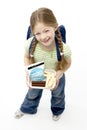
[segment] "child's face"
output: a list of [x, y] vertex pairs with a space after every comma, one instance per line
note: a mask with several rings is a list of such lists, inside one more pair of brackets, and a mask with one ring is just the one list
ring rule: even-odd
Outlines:
[[34, 31], [33, 31], [36, 38], [41, 44], [45, 46], [50, 47], [50, 45], [54, 44], [55, 40], [54, 41], [54, 36], [56, 28], [49, 26], [44, 25], [46, 24], [41, 23], [37, 23], [34, 28]]

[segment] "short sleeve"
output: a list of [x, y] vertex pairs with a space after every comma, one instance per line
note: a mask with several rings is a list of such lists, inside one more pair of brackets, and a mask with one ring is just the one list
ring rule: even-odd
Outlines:
[[71, 50], [69, 46], [70, 45], [64, 44], [63, 45], [63, 49], [64, 57], [67, 58], [71, 57]]
[[28, 53], [29, 52], [29, 48], [33, 38], [32, 36], [31, 38], [29, 38], [26, 42], [24, 46], [25, 52]]

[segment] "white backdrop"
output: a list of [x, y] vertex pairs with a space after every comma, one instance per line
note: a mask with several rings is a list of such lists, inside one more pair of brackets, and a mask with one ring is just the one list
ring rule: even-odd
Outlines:
[[[86, 101], [87, 97], [87, 85], [86, 81], [87, 65], [87, 60], [86, 56], [87, 56], [86, 49], [87, 35], [86, 30], [87, 32], [86, 0], [82, 0], [78, 1], [74, 0], [65, 0], [67, 1], [61, 0], [31, 0], [33, 1], [25, 0], [14, 0], [16, 1], [8, 0], [9, 1], [4, 0], [0, 2], [0, 89], [0, 121], [1, 121], [0, 125], [0, 129], [5, 130], [5, 129], [14, 130], [26, 130], [30, 129], [34, 130], [35, 128], [39, 130], [44, 129], [53, 129], [57, 130], [58, 129], [63, 130], [67, 129], [68, 130], [72, 129], [76, 130], [79, 129], [83, 129], [83, 130], [87, 129], [87, 125], [86, 121], [87, 115], [87, 105]], [[69, 44], [71, 48], [72, 52], [72, 63], [71, 67], [66, 73], [66, 109], [62, 118], [58, 122], [54, 123], [51, 118], [50, 103], [50, 92], [48, 91], [44, 91], [40, 104], [39, 109], [37, 115], [30, 117], [32, 116], [26, 116], [23, 118], [19, 120], [14, 119], [14, 113], [20, 106], [23, 100], [28, 88], [26, 86], [25, 81], [24, 68], [23, 59], [24, 49], [24, 45], [26, 41], [26, 35], [29, 24], [30, 17], [31, 13], [39, 7], [47, 7], [53, 10], [54, 13], [58, 20], [58, 23], [61, 24], [65, 25], [67, 33], [66, 37], [67, 41], [67, 44]]]

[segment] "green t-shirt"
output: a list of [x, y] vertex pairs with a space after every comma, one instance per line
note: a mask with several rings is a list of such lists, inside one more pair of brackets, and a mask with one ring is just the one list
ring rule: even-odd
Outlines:
[[[41, 46], [39, 42], [36, 46], [34, 53], [34, 58], [36, 63], [37, 62], [44, 61], [45, 67], [45, 69], [54, 69], [54, 71], [56, 67], [58, 62], [56, 51], [56, 45], [54, 49], [55, 50], [50, 51], [44, 50]], [[69, 58], [71, 56], [71, 52], [70, 47], [66, 44], [63, 43], [63, 49], [64, 57]], [[28, 39], [26, 44], [25, 46], [25, 50], [28, 54], [29, 52], [29, 47], [32, 40], [32, 38]]]

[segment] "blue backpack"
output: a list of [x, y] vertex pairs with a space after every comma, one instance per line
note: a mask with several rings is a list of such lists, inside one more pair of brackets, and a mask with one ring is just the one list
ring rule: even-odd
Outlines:
[[[66, 42], [66, 30], [64, 26], [62, 25], [60, 25], [59, 28], [61, 34], [62, 40], [65, 44]], [[58, 42], [55, 36], [56, 49], [57, 53], [57, 57], [58, 61], [61, 61], [61, 55], [59, 49]], [[26, 37], [27, 41], [32, 35], [30, 25], [28, 28], [27, 35], [27, 39]], [[33, 38], [30, 45], [29, 51], [29, 53], [32, 46], [34, 39], [35, 38]]]

